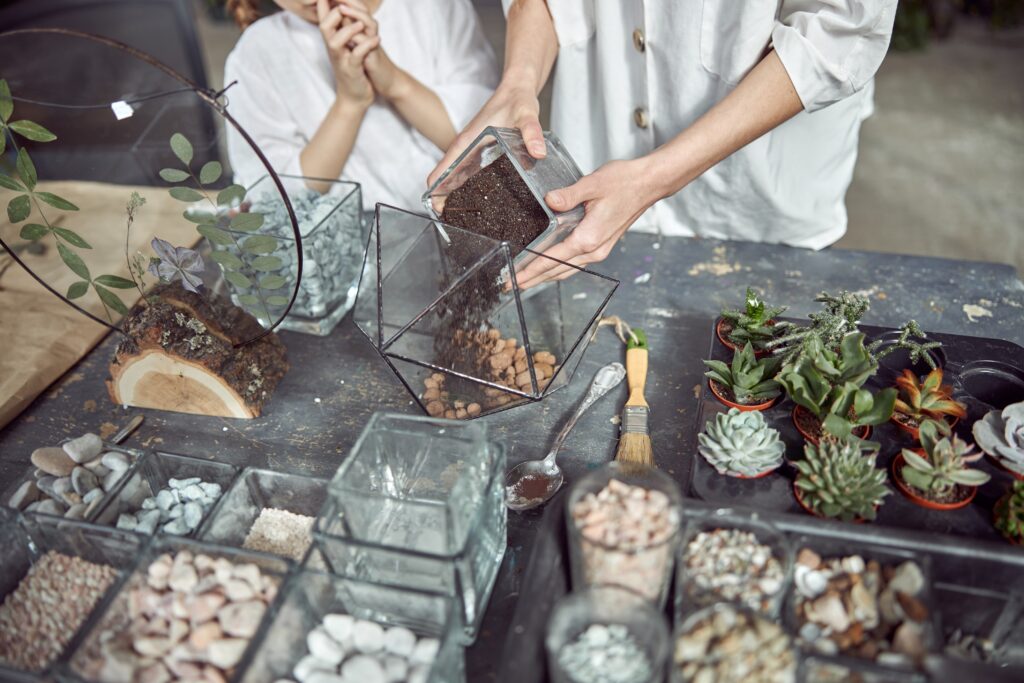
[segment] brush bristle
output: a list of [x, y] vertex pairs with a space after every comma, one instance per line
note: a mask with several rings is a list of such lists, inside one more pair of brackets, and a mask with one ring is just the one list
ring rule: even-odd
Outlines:
[[652, 442], [649, 434], [632, 432], [621, 435], [616, 456], [616, 461], [636, 463], [654, 467]]

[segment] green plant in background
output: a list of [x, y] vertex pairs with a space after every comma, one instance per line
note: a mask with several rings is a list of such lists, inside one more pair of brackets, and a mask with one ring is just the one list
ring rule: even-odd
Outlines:
[[757, 476], [780, 466], [786, 446], [780, 439], [778, 431], [768, 426], [762, 413], [757, 411], [742, 412], [733, 407], [727, 413], [720, 413], [706, 423], [704, 432], [698, 436], [699, 452], [720, 474], [749, 477]]
[[34, 142], [47, 143], [57, 139], [56, 135], [37, 123], [27, 120], [11, 120], [14, 110], [14, 101], [7, 82], [0, 78], [0, 156], [9, 144], [16, 157], [17, 178], [0, 171], [0, 186], [18, 194], [7, 203], [7, 217], [12, 224], [26, 222], [32, 215], [34, 209], [40, 223], [24, 223], [19, 233], [21, 238], [29, 242], [38, 242], [46, 238], [53, 238], [59, 255], [65, 266], [81, 279], [71, 284], [66, 293], [68, 300], [79, 299], [92, 289], [100, 300], [109, 321], [113, 321], [111, 310], [122, 315], [128, 314], [127, 306], [112, 289], [131, 289], [135, 287], [134, 281], [116, 275], [106, 274], [94, 276], [77, 250], [89, 250], [93, 247], [73, 229], [60, 225], [63, 215], [51, 220], [44, 209], [44, 205], [63, 212], [76, 212], [79, 208], [69, 201], [55, 194], [39, 190], [37, 171], [27, 149], [18, 143], [18, 137]]
[[[856, 331], [842, 338], [837, 353], [824, 346], [819, 339], [812, 337], [805, 353], [783, 368], [777, 378], [789, 398], [820, 420], [825, 431], [839, 439], [849, 439], [855, 427], [882, 424], [892, 416], [897, 393], [895, 388], [887, 388], [875, 394], [862, 386], [877, 371], [878, 363], [864, 345], [865, 334]], [[870, 442], [864, 442], [869, 446], [877, 446]]]
[[972, 428], [974, 438], [978, 446], [987, 454], [993, 457], [999, 464], [1017, 475], [1024, 475], [1024, 401], [1008, 405], [1002, 410], [991, 410], [982, 419], [975, 422]]
[[723, 309], [721, 316], [732, 328], [728, 335], [729, 340], [741, 346], [748, 343], [752, 344], [759, 350], [764, 348], [767, 342], [783, 334], [793, 324], [788, 322], [773, 322], [775, 318], [779, 316], [786, 311], [788, 307], [771, 307], [761, 300], [753, 289], [749, 287], [746, 289], [744, 310]]
[[702, 362], [711, 369], [704, 375], [731, 391], [736, 402], [745, 404], [761, 403], [776, 397], [781, 393], [781, 388], [775, 377], [781, 367], [781, 359], [770, 357], [757, 359], [750, 342], [741, 349], [734, 350], [733, 359], [730, 366], [719, 360], [706, 360]]
[[[211, 242], [215, 248], [210, 257], [221, 266], [225, 279], [236, 287], [255, 290], [256, 294], [242, 294], [237, 297], [240, 303], [249, 307], [258, 307], [257, 312], [271, 319], [269, 307], [287, 306], [289, 297], [267, 293], [287, 285], [285, 278], [272, 272], [280, 269], [283, 264], [281, 258], [272, 254], [279, 249], [279, 240], [273, 236], [255, 233], [263, 226], [264, 217], [261, 213], [239, 210], [231, 216], [230, 209], [236, 205], [241, 206], [246, 196], [246, 189], [240, 185], [232, 184], [213, 195], [210, 186], [220, 180], [223, 171], [220, 163], [216, 161], [206, 162], [197, 172], [192, 168], [193, 148], [188, 139], [180, 133], [175, 133], [170, 139], [170, 148], [184, 168], [165, 168], [160, 171], [161, 178], [170, 183], [183, 183], [191, 180], [191, 185], [181, 184], [170, 188], [169, 193], [173, 198], [190, 204], [205, 200], [213, 210], [203, 213], [185, 211], [184, 217], [197, 225], [197, 232]], [[228, 249], [215, 249], [219, 246]]]
[[1019, 545], [1024, 543], [1024, 481], [1015, 481], [1007, 494], [996, 503], [995, 510], [995, 527], [1007, 540]]
[[974, 447], [952, 434], [950, 427], [944, 422], [925, 420], [920, 427], [920, 442], [924, 452], [923, 456], [914, 450], [902, 449], [902, 455], [907, 465], [899, 472], [907, 483], [933, 499], [940, 500], [951, 495], [957, 484], [974, 488], [990, 481], [990, 475], [977, 469], [972, 469], [968, 466], [982, 457], [982, 452], [974, 452]]
[[817, 446], [807, 443], [804, 450], [805, 458], [794, 463], [798, 471], [795, 484], [805, 505], [819, 515], [848, 522], [856, 519], [875, 520], [878, 508], [890, 492], [886, 485], [886, 472], [875, 467], [876, 453], [862, 454], [861, 448], [854, 442], [834, 439], [825, 439]]

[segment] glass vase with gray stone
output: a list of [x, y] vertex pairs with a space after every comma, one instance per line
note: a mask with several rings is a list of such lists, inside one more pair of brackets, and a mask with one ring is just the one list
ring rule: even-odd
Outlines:
[[[361, 189], [358, 183], [280, 175], [301, 235], [301, 277], [294, 304], [280, 327], [316, 335], [327, 335], [353, 306], [363, 261], [367, 229], [362, 217]], [[300, 272], [300, 251], [295, 243], [288, 209], [272, 179], [265, 175], [250, 187], [239, 211], [262, 214], [264, 220], [255, 235], [261, 239], [253, 240], [253, 232], [227, 231], [233, 239], [212, 244], [214, 260], [232, 269], [225, 271], [225, 279], [233, 301], [253, 315], [265, 326], [277, 319], [289, 302]]]
[[376, 413], [331, 482], [327, 501], [316, 522], [315, 539], [328, 570], [344, 576], [451, 595], [458, 605], [465, 642], [473, 642], [506, 548], [507, 519], [504, 498], [505, 451], [501, 445], [488, 441], [486, 426], [478, 422], [465, 423], [412, 416]]

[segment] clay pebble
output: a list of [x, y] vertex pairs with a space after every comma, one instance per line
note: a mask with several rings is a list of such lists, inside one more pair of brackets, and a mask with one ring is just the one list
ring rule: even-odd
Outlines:
[[674, 645], [673, 660], [678, 680], [684, 682], [717, 681], [723, 683], [789, 683], [797, 681], [797, 659], [792, 640], [780, 625], [738, 609], [727, 603], [722, 603], [693, 616], [695, 622], [686, 626], [676, 639]]

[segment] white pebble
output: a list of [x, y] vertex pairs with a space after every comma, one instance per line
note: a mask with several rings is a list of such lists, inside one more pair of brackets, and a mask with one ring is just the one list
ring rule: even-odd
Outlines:
[[[156, 506], [161, 510], [166, 512], [177, 503], [176, 498], [171, 490], [167, 489], [164, 489], [159, 491], [155, 498]], [[142, 504], [145, 508], [145, 503]]]
[[105, 467], [112, 471], [123, 471], [128, 469], [130, 463], [128, 457], [122, 453], [111, 451], [102, 455], [100, 462]]
[[384, 635], [383, 647], [386, 651], [395, 655], [407, 658], [411, 655], [416, 645], [417, 638], [415, 634], [407, 628], [399, 627], [388, 628]]
[[353, 639], [356, 649], [363, 653], [372, 654], [380, 651], [383, 645], [384, 631], [382, 627], [376, 623], [362, 620], [358, 620], [353, 627]]
[[427, 665], [421, 665], [412, 669], [406, 680], [407, 683], [427, 683], [430, 667]]
[[63, 444], [63, 449], [68, 456], [76, 463], [81, 464], [92, 460], [99, 456], [102, 451], [103, 444], [99, 436], [93, 433], [87, 433], [75, 439], [73, 439]]
[[138, 521], [134, 515], [123, 513], [119, 515], [116, 524], [116, 528], [130, 531], [135, 529], [138, 525]]
[[365, 655], [356, 655], [345, 662], [340, 669], [346, 683], [387, 683], [383, 667], [375, 658]]
[[351, 638], [353, 628], [355, 620], [351, 615], [345, 614], [327, 614], [323, 620], [323, 627], [332, 638], [337, 642], [343, 644]]
[[322, 627], [318, 627], [309, 633], [306, 638], [307, 646], [311, 654], [318, 659], [327, 662], [331, 663], [336, 666], [345, 658], [345, 652], [338, 642], [331, 638], [326, 631]]
[[418, 641], [410, 658], [409, 659], [411, 663], [415, 664], [430, 665], [436, 657], [440, 647], [440, 641], [434, 638], [424, 638]]
[[107, 492], [110, 492], [120, 481], [126, 473], [126, 470], [118, 471], [113, 470], [105, 476], [102, 485], [103, 489]]
[[314, 671], [326, 671], [332, 673], [335, 671], [336, 665], [318, 658], [311, 654], [308, 654], [298, 661], [293, 669], [293, 676], [301, 683], [307, 683], [307, 680]]
[[193, 501], [197, 501], [205, 497], [205, 494], [201, 487], [196, 483], [195, 483], [179, 489], [180, 500], [186, 502]]
[[190, 530], [184, 520], [185, 519], [179, 517], [167, 523], [162, 527], [162, 531], [168, 534], [182, 536], [187, 534]]
[[189, 478], [183, 479], [169, 478], [168, 484], [171, 489], [182, 489], [192, 485], [197, 484], [202, 480], [198, 477], [191, 477]]
[[207, 497], [214, 498], [218, 498], [222, 492], [221, 484], [209, 482], [200, 482], [198, 485], [203, 491]]
[[342, 676], [332, 671], [315, 670], [311, 672], [303, 683], [349, 683]]

